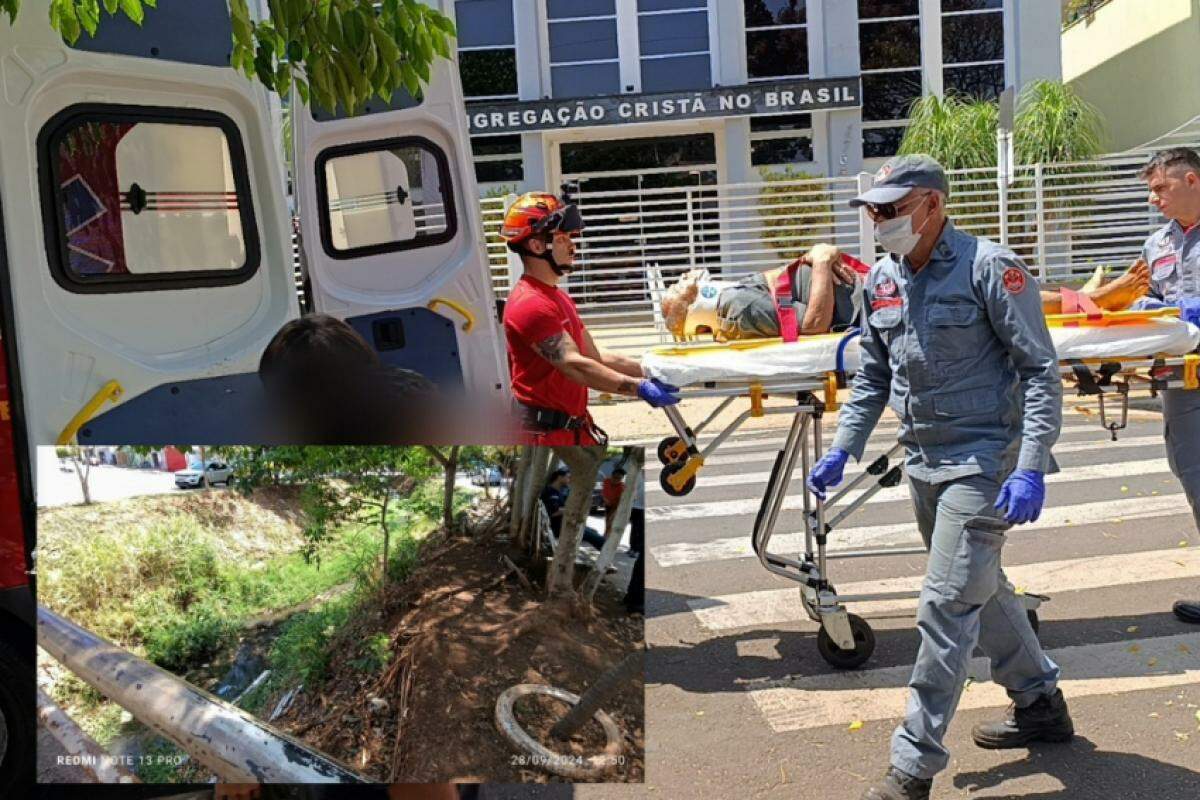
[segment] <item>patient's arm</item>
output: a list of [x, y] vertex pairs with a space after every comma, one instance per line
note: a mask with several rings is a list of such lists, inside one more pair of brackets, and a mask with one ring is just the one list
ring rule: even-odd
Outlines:
[[831, 327], [835, 301], [834, 289], [835, 283], [834, 264], [840, 262], [840, 255], [835, 248], [819, 246], [811, 251], [807, 259], [811, 262], [812, 278], [807, 306], [799, 331], [800, 335], [827, 334]]

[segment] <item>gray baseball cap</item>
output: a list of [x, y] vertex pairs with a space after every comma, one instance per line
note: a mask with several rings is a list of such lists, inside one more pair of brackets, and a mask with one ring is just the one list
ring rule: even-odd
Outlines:
[[926, 189], [937, 190], [948, 196], [949, 186], [943, 167], [929, 155], [918, 154], [893, 157], [876, 173], [874, 187], [849, 202], [850, 206], [855, 208], [867, 204], [883, 204], [897, 202], [915, 189]]

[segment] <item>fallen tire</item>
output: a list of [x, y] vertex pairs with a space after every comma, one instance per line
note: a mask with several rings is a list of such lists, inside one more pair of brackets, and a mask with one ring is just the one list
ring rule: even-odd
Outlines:
[[507, 740], [523, 753], [529, 756], [529, 764], [570, 779], [591, 780], [601, 777], [620, 761], [622, 753], [622, 736], [614, 720], [606, 712], [597, 710], [593, 717], [605, 731], [606, 743], [603, 752], [586, 758], [558, 753], [545, 746], [522, 728], [514, 716], [514, 705], [518, 698], [538, 694], [554, 698], [574, 705], [580, 702], [580, 696], [559, 688], [536, 684], [518, 684], [504, 691], [497, 700], [495, 715], [497, 727]]

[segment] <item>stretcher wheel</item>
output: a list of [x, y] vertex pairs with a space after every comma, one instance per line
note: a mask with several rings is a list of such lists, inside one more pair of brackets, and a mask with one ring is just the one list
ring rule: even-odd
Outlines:
[[857, 668], [867, 661], [872, 654], [875, 647], [875, 636], [869, 624], [862, 618], [850, 613], [848, 617], [855, 644], [854, 650], [842, 649], [834, 643], [823, 627], [818, 631], [817, 646], [821, 656], [834, 668], [848, 670]]
[[[667, 451], [673, 448], [682, 442], [678, 436], [668, 436], [661, 440], [657, 447], [657, 454], [659, 459], [662, 464], [667, 464], [672, 463], [672, 459], [667, 455]], [[695, 435], [691, 428], [686, 428], [687, 436], [694, 440]]]
[[670, 496], [675, 497], [680, 497], [688, 494], [694, 489], [696, 482], [695, 474], [688, 479], [681, 489], [677, 489], [669, 483], [668, 479], [677, 472], [683, 468], [685, 462], [675, 462], [664, 465], [660, 473], [660, 485], [664, 492]]
[[1031, 626], [1036, 635], [1039, 631], [1039, 618], [1036, 610], [1032, 609], [1027, 609], [1026, 614]]

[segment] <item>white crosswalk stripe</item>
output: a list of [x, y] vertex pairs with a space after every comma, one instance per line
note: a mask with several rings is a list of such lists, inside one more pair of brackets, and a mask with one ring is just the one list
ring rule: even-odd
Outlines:
[[[750, 689], [750, 695], [772, 729], [777, 733], [832, 725], [845, 726], [852, 722], [902, 718], [907, 701], [911, 664], [879, 669], [822, 675], [785, 681], [768, 687]], [[1188, 634], [1067, 647], [1048, 651], [1048, 655], [1061, 667], [1064, 678], [1059, 685], [1065, 695], [1071, 698], [1183, 685], [1200, 681], [1200, 632]], [[977, 680], [961, 696], [959, 711], [1008, 705], [1009, 699], [1001, 687], [989, 681], [988, 661], [983, 657], [972, 660], [969, 673]]]
[[[1101, 447], [1105, 448], [1105, 452], [1125, 450], [1132, 448], [1141, 448], [1153, 445], [1162, 446], [1164, 438], [1160, 435], [1122, 438], [1115, 442], [1101, 440], [1090, 440], [1061, 442], [1055, 446], [1053, 451], [1056, 456], [1095, 450]], [[750, 464], [762, 462], [769, 465], [774, 459], [774, 452], [764, 453], [737, 453], [730, 455], [722, 455], [723, 451], [718, 450], [707, 463], [714, 465]], [[661, 466], [652, 466], [647, 469], [648, 478], [657, 481], [657, 475], [661, 470]], [[868, 451], [866, 457], [870, 459], [886, 450], [887, 443], [876, 445], [879, 449], [878, 453]], [[704, 480], [703, 469], [698, 479], [698, 483]]]
[[[1070, 525], [1088, 525], [1129, 517], [1141, 519], [1179, 515], [1186, 502], [1185, 495], [1177, 491], [1159, 496], [1126, 498], [1118, 500], [1058, 506], [1045, 509], [1038, 521], [1020, 526], [1012, 534], [1023, 534]], [[704, 543], [680, 543], [651, 547], [651, 554], [662, 567], [669, 567], [731, 559], [754, 557], [750, 541], [750, 529], [748, 523], [742, 536], [719, 539]], [[915, 521], [888, 525], [877, 525], [840, 529], [830, 534], [830, 551], [868, 547], [884, 547], [913, 544], [920, 540]], [[770, 551], [782, 553], [802, 551], [804, 547], [804, 533], [774, 535], [770, 542]]]
[[[1153, 581], [1200, 577], [1200, 547], [1091, 557], [1029, 564], [1006, 568], [1007, 577], [1019, 590], [1064, 592], [1130, 585]], [[690, 599], [688, 604], [703, 627], [713, 631], [778, 624], [802, 617], [798, 588], [746, 592], [711, 598]], [[844, 596], [919, 590], [923, 576], [913, 575], [875, 581], [838, 584], [838, 592]], [[916, 599], [857, 601], [853, 606], [854, 612], [861, 615], [916, 610]]]
[[[1084, 528], [1099, 536], [1110, 526], [1147, 523], [1158, 543], [1141, 551], [1113, 553], [1111, 546], [1068, 553], [1069, 557], [1006, 566], [1006, 575], [1020, 589], [1058, 597], [1117, 588], [1130, 595], [1143, 585], [1174, 581], [1193, 586], [1200, 584], [1200, 549], [1185, 496], [1170, 472], [1158, 426], [1140, 420], [1113, 443], [1092, 422], [1067, 425], [1063, 433], [1096, 431], [1098, 435], [1068, 439], [1054, 447], [1063, 471], [1046, 478], [1052, 488], [1039, 521], [1011, 530], [1012, 539], [1055, 529]], [[692, 495], [670, 499], [650, 482], [646, 489], [653, 497], [647, 513], [651, 557], [672, 592], [685, 597], [681, 611], [704, 639], [732, 638], [739, 653], [761, 656], [778, 642], [776, 628], [816, 632], [803, 607], [797, 585], [784, 581], [772, 587], [750, 548], [751, 530], [781, 437], [757, 431], [732, 437], [705, 467], [728, 467], [708, 476], [702, 469]], [[831, 668], [811, 675], [814, 664], [822, 669], [814, 640], [805, 675], [781, 679], [737, 681], [773, 733], [901, 718], [907, 702], [912, 663], [846, 672]], [[1200, 682], [1200, 631], [1185, 634], [1084, 643], [1048, 651], [1063, 670], [1062, 690], [1071, 698], [1147, 690]], [[868, 520], [853, 515], [830, 534], [830, 552], [919, 544], [906, 485], [878, 491], [864, 503]], [[789, 556], [804, 550], [804, 535], [797, 532], [803, 496], [798, 469], [783, 508], [787, 512], [770, 544], [770, 551]], [[871, 580], [836, 581], [842, 561], [829, 568], [841, 596], [919, 591], [924, 576], [913, 573]], [[1005, 706], [1009, 701], [1002, 688], [989, 681], [986, 659], [972, 661], [973, 682], [963, 694], [960, 710]], [[869, 619], [913, 613], [916, 598], [852, 601], [848, 609]], [[706, 596], [703, 586], [689, 586], [676, 576], [717, 574], [727, 593]], [[868, 448], [868, 459], [884, 452], [895, 427], [878, 430]], [[654, 544], [654, 531], [665, 525], [669, 540]], [[862, 495], [861, 487], [841, 500], [841, 507]], [[918, 565], [923, 558], [913, 555], [908, 563]], [[736, 590], [745, 575], [746, 591]], [[1112, 615], [1130, 613], [1124, 606]]]
[[[1170, 477], [1169, 463], [1166, 458], [1124, 462], [1118, 465], [1101, 464], [1070, 468], [1046, 477], [1046, 484], [1064, 483], [1089, 480], [1159, 475]], [[760, 499], [751, 498], [738, 500], [661, 506], [647, 510], [647, 521], [660, 521], [719, 516], [737, 516], [756, 513], [760, 504]], [[899, 486], [882, 489], [866, 500], [865, 504], [904, 501], [910, 499], [907, 485], [902, 482]], [[787, 495], [783, 510], [803, 510], [803, 485], [799, 482], [800, 472], [793, 473], [793, 494]], [[754, 474], [731, 476], [714, 476], [709, 482], [711, 486], [744, 485], [731, 479], [749, 478]], [[844, 496], [838, 503], [848, 505], [861, 496], [867, 489], [855, 489]], [[764, 473], [760, 480], [745, 482], [761, 490], [766, 486], [769, 474]], [[852, 474], [847, 480], [854, 479]]]

